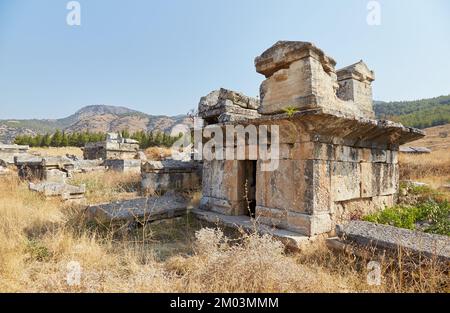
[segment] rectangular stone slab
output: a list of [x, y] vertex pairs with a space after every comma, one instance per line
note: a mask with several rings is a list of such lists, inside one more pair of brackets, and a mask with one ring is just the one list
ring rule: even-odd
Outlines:
[[87, 209], [87, 213], [88, 219], [102, 223], [123, 222], [132, 222], [136, 220], [144, 220], [148, 222], [180, 216], [186, 214], [188, 206], [188, 200], [182, 196], [173, 194], [159, 197], [140, 198], [96, 205], [89, 206]]
[[387, 225], [378, 224], [362, 221], [351, 221], [343, 226], [339, 225], [336, 230], [339, 237], [344, 239], [344, 241], [354, 242], [354, 243], [365, 246], [374, 246], [380, 249], [385, 249], [395, 251], [400, 247], [415, 254], [430, 257], [437, 257], [447, 262], [450, 262], [450, 237], [403, 229]]

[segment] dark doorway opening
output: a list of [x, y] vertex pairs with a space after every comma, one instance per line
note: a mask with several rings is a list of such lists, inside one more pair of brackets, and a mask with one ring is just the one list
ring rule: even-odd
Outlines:
[[247, 201], [246, 214], [251, 217], [255, 217], [256, 203], [256, 182], [257, 160], [245, 160], [244, 163], [244, 180], [245, 200]]

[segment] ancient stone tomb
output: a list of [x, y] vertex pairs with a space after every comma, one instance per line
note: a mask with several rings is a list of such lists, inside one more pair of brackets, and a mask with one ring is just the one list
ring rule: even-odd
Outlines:
[[115, 159], [135, 159], [138, 153], [139, 149], [139, 145], [138, 141], [131, 139], [127, 138], [123, 138], [117, 133], [107, 133], [107, 139], [104, 141], [93, 143], [87, 143], [83, 149], [84, 159], [87, 160], [104, 159], [102, 160]]
[[[224, 89], [212, 93], [200, 100], [199, 115], [204, 118], [205, 129], [214, 125], [225, 129], [227, 125], [260, 126], [270, 127], [277, 124], [279, 131], [279, 143], [269, 143], [270, 148], [279, 148], [278, 167], [271, 171], [262, 171], [261, 152], [254, 156], [247, 152], [244, 158], [203, 160], [203, 175], [201, 209], [227, 215], [253, 215], [260, 223], [310, 236], [332, 231], [336, 223], [394, 204], [398, 190], [398, 163], [397, 156], [400, 145], [422, 137], [423, 132], [389, 121], [374, 119], [371, 84], [375, 75], [362, 61], [336, 71], [334, 60], [312, 44], [305, 42], [279, 42], [255, 59], [256, 71], [267, 77], [260, 87], [260, 103], [255, 99]], [[223, 150], [231, 143], [223, 141]], [[204, 137], [204, 142], [211, 139]]]

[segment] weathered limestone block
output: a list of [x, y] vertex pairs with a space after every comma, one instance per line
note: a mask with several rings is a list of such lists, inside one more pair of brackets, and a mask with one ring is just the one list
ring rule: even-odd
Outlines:
[[386, 161], [387, 163], [398, 164], [398, 151], [391, 150], [387, 150], [386, 153]]
[[332, 201], [341, 201], [353, 199], [360, 198], [361, 194], [360, 190], [361, 176], [360, 164], [353, 162], [336, 162], [332, 161], [331, 164], [331, 197]]
[[287, 225], [286, 229], [303, 234], [309, 236], [313, 236], [318, 234], [330, 232], [332, 229], [332, 223], [331, 218], [329, 213], [323, 213], [310, 215], [310, 214], [297, 213], [287, 211]]
[[302, 142], [300, 143], [295, 143], [292, 148], [292, 152], [291, 155], [293, 159], [304, 160], [335, 160], [336, 149], [334, 145], [317, 142]]
[[96, 172], [103, 172], [107, 169], [104, 165], [104, 161], [102, 159], [99, 159], [95, 160], [78, 160], [74, 161], [74, 171], [77, 172], [81, 173]]
[[288, 108], [300, 110], [317, 109], [319, 108], [329, 112], [333, 111], [344, 112], [356, 116], [373, 118], [371, 83], [374, 79], [373, 73], [362, 62], [348, 67], [340, 71], [341, 87], [340, 98], [336, 96], [339, 86], [335, 66], [336, 62], [312, 44], [307, 42], [279, 41], [260, 56], [255, 59], [256, 71], [266, 76], [266, 80], [261, 84], [260, 91], [261, 105], [258, 110], [262, 114], [272, 114], [283, 113]]
[[110, 170], [121, 172], [132, 173], [141, 173], [141, 162], [140, 160], [128, 159], [120, 160], [122, 159], [107, 159], [109, 160], [105, 160], [105, 166]]
[[[245, 195], [245, 170], [243, 162], [238, 160], [213, 160], [211, 161], [204, 161], [202, 182], [203, 190], [203, 197], [206, 198], [228, 200], [227, 204], [232, 207], [227, 208], [233, 215], [246, 214], [247, 210]], [[214, 209], [212, 202], [212, 200], [203, 200], [203, 207], [209, 210]]]
[[166, 194], [160, 197], [141, 198], [96, 205], [89, 206], [86, 211], [88, 219], [105, 224], [120, 222], [132, 222], [137, 221], [144, 222], [148, 222], [180, 216], [186, 214], [188, 207], [188, 199], [178, 194]]
[[387, 225], [383, 225], [360, 221], [350, 221], [348, 224], [337, 227], [337, 233], [340, 238], [346, 242], [353, 243], [365, 247], [369, 246], [377, 248], [381, 250], [389, 250], [395, 253], [401, 250], [404, 255], [419, 257], [427, 257], [436, 259], [447, 263], [450, 262], [450, 237], [441, 235], [430, 234], [422, 232], [399, 228]]
[[304, 182], [307, 188], [305, 188], [304, 201], [304, 211], [310, 214], [315, 214], [321, 212], [329, 212], [331, 204], [331, 164], [329, 161], [315, 160], [307, 160], [305, 169]]
[[64, 172], [58, 169], [49, 169], [44, 172], [43, 180], [47, 181], [48, 182], [65, 182], [68, 177], [67, 172]]
[[397, 193], [398, 189], [398, 164], [382, 163], [361, 163], [361, 176], [364, 178], [361, 182], [361, 197], [369, 197], [393, 194]]
[[332, 208], [331, 215], [334, 223], [339, 223], [353, 219], [358, 219], [365, 215], [373, 213], [386, 208], [387, 207], [392, 207], [395, 203], [395, 195], [388, 195], [386, 196], [378, 196], [366, 198], [361, 198], [345, 201], [333, 203]]
[[[259, 160], [256, 180], [256, 201], [257, 205], [264, 207], [276, 209], [289, 210], [300, 212], [305, 212], [305, 196], [307, 185], [298, 180], [298, 177], [305, 177], [305, 162], [300, 160], [279, 160], [278, 168], [274, 171], [260, 171], [261, 163]], [[283, 185], [283, 188], [278, 187]]]
[[336, 158], [335, 156], [336, 161], [345, 162], [360, 162], [361, 158], [361, 149], [356, 147], [352, 147], [343, 145], [339, 145], [335, 147], [336, 154]]
[[255, 217], [258, 222], [272, 227], [284, 228], [285, 230], [288, 226], [287, 222], [288, 223], [287, 219], [288, 211], [285, 209], [279, 209], [269, 208], [262, 206], [257, 205], [255, 212]]
[[360, 62], [353, 64], [337, 71], [339, 87], [337, 94], [340, 99], [347, 101], [352, 101], [356, 103], [365, 116], [369, 118], [374, 118], [375, 116], [373, 109], [372, 92], [371, 84], [375, 78], [374, 72], [370, 70], [364, 62], [360, 61]]
[[24, 145], [8, 144], [4, 144], [0, 143], [0, 163], [4, 163], [6, 165], [10, 164], [8, 165], [14, 164], [14, 157], [24, 155], [28, 154], [29, 146]]
[[221, 199], [213, 197], [207, 196], [203, 196], [200, 202], [200, 207], [204, 210], [212, 211], [218, 213], [226, 215], [234, 215], [232, 216], [241, 215], [248, 215], [248, 204], [246, 200], [235, 200]]
[[256, 110], [259, 105], [259, 100], [249, 97], [237, 92], [221, 88], [220, 90], [216, 90], [201, 98], [198, 107], [199, 116], [203, 118], [208, 123], [218, 123], [234, 122], [249, 119], [258, 118], [259, 114]]
[[142, 176], [141, 186], [143, 191], [147, 193], [163, 193], [171, 190], [186, 191], [190, 191], [198, 189], [201, 187], [201, 165], [196, 162], [187, 162], [171, 160], [164, 161], [149, 161], [144, 163], [141, 168]]
[[29, 184], [29, 189], [43, 194], [46, 197], [55, 197], [60, 196], [64, 200], [79, 200], [84, 199], [84, 195], [86, 190], [85, 185], [77, 186], [70, 185], [65, 183], [55, 182], [41, 182], [36, 184], [32, 183]]

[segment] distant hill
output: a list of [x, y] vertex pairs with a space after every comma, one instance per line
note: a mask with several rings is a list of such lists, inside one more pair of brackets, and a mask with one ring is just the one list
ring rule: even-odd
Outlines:
[[447, 149], [450, 153], [450, 124], [442, 125], [424, 129], [426, 136], [407, 145], [410, 146], [425, 147], [430, 149], [433, 151], [439, 150], [443, 150]]
[[407, 126], [419, 128], [424, 128], [447, 124], [450, 123], [450, 95], [427, 99], [412, 101], [389, 102], [375, 101], [374, 104], [374, 108], [377, 118], [393, 120], [401, 123]]
[[82, 108], [74, 114], [64, 118], [58, 119], [52, 119], [8, 120], [0, 120], [0, 142], [12, 142], [17, 135], [30, 135], [52, 133], [58, 129], [68, 132], [80, 132], [84, 131], [97, 132], [115, 132], [123, 130], [127, 130], [131, 133], [141, 130], [148, 131], [160, 131], [170, 133], [175, 125], [182, 123], [191, 124], [186, 115], [170, 116], [155, 116], [144, 113], [123, 107], [102, 105], [91, 105]]

